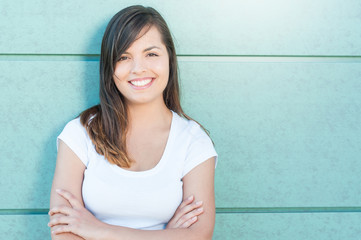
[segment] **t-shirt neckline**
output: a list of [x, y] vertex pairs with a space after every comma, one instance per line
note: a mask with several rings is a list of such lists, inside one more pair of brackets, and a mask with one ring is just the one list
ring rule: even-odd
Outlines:
[[158, 163], [152, 168], [147, 170], [141, 171], [134, 171], [125, 169], [118, 166], [110, 163], [106, 160], [113, 170], [123, 175], [134, 176], [145, 176], [156, 173], [157, 172], [162, 168], [166, 161], [169, 150], [173, 141], [173, 137], [175, 129], [174, 130], [175, 126], [176, 113], [171, 110], [172, 116], [171, 124], [169, 133], [165, 148], [161, 157]]

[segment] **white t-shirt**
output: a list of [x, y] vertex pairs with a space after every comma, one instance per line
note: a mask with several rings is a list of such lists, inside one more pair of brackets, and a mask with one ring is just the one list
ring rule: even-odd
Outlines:
[[82, 194], [85, 206], [90, 211], [100, 220], [109, 224], [139, 229], [153, 230], [158, 229], [164, 229], [182, 200], [183, 193], [182, 188], [183, 184], [182, 178], [195, 167], [206, 160], [217, 155], [212, 143], [208, 136], [196, 122], [187, 120], [172, 111], [173, 115], [170, 132], [165, 149], [160, 161], [154, 168], [144, 171], [130, 171], [108, 162], [104, 157], [96, 152], [94, 146], [85, 129], [81, 124], [79, 118], [73, 120], [68, 123], [58, 138], [66, 143], [86, 166], [82, 190]]

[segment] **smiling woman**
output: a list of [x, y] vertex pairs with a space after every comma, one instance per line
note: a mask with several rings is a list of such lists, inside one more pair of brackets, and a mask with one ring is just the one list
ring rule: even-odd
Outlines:
[[139, 6], [131, 6], [117, 13], [109, 22], [103, 38], [100, 63], [100, 104], [86, 110], [77, 118], [69, 122], [58, 137], [58, 154], [52, 189], [49, 213], [53, 239], [212, 239], [215, 215], [214, 196], [214, 171], [217, 154], [209, 137], [203, 127], [184, 113], [180, 104], [176, 54], [170, 32], [164, 20], [156, 10]]
[[166, 47], [162, 42], [161, 36], [158, 30], [154, 25], [153, 27], [144, 28], [140, 34], [141, 37], [136, 40], [120, 57], [120, 61], [116, 63], [114, 74], [116, 86], [122, 95], [125, 96], [127, 104], [141, 103], [153, 101], [163, 101], [162, 94], [167, 85], [169, 76], [169, 58]]

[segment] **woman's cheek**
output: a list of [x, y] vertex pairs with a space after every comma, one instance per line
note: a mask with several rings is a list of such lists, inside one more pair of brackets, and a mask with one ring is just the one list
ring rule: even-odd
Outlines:
[[154, 61], [152, 64], [152, 68], [155, 69], [159, 76], [160, 75], [168, 75], [169, 73], [169, 61], [162, 59], [157, 60], [159, 61]]

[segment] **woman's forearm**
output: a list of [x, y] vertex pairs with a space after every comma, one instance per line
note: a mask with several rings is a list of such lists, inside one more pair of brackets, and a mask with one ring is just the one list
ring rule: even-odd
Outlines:
[[71, 233], [61, 233], [63, 234], [53, 235], [52, 233], [52, 240], [84, 240], [84, 239], [78, 236]]

